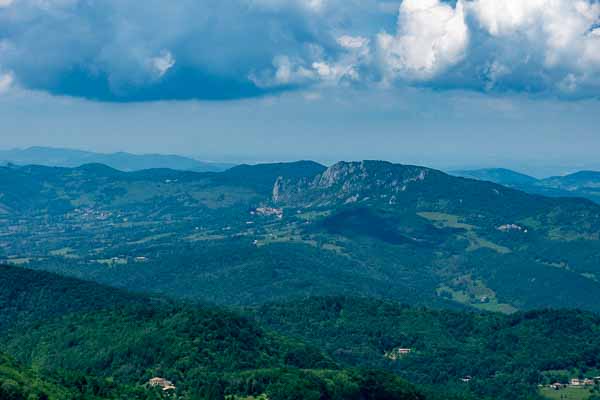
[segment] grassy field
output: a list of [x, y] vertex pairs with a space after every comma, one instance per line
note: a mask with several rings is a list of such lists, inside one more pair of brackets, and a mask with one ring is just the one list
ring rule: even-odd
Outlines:
[[559, 390], [555, 390], [551, 388], [542, 388], [540, 391], [541, 395], [548, 399], [565, 400], [588, 400], [591, 396], [590, 389], [581, 387], [582, 388], [574, 388], [570, 387]]
[[476, 234], [476, 226], [460, 222], [460, 217], [455, 215], [433, 212], [420, 212], [418, 215], [435, 223], [439, 227], [461, 229], [465, 229], [465, 237], [469, 242], [469, 246], [466, 250], [471, 252], [483, 248], [488, 248], [502, 254], [506, 254], [511, 252], [511, 249], [494, 243]]
[[[485, 286], [484, 282], [480, 280], [474, 280], [469, 276], [464, 276], [460, 281], [465, 290], [459, 290], [447, 285], [440, 286], [437, 290], [438, 296], [444, 292], [449, 293], [454, 301], [472, 306], [479, 309], [492, 312], [498, 312], [506, 314], [512, 314], [519, 310], [511, 305], [498, 302], [495, 292], [489, 288]], [[487, 300], [481, 301], [482, 297]]]

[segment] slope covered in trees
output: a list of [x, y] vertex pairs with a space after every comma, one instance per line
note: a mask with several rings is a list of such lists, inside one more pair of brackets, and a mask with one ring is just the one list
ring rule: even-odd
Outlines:
[[16, 299], [11, 306], [0, 308], [1, 319], [20, 321], [5, 325], [0, 338], [0, 347], [26, 365], [31, 366], [57, 383], [69, 389], [69, 393], [86, 398], [103, 398], [152, 399], [158, 392], [146, 385], [152, 377], [161, 377], [173, 382], [175, 397], [185, 399], [222, 399], [226, 396], [266, 395], [275, 400], [309, 398], [318, 399], [325, 398], [332, 399], [361, 398], [411, 400], [421, 399], [422, 395], [411, 385], [394, 375], [382, 372], [341, 369], [333, 360], [314, 347], [264, 330], [251, 320], [234, 313], [213, 307], [145, 299], [94, 284], [12, 267], [3, 267], [0, 271], [3, 283], [1, 292], [8, 293], [4, 300]]
[[[595, 314], [578, 311], [562, 310], [534, 311], [507, 316], [500, 314], [428, 310], [368, 299], [340, 297], [326, 297], [286, 303], [266, 305], [255, 310], [255, 316], [259, 321], [283, 334], [299, 338], [325, 350], [338, 361], [347, 365], [375, 366], [391, 370], [414, 382], [453, 392], [469, 392], [477, 398], [510, 399], [524, 399], [537, 398], [537, 386], [557, 381], [566, 383], [572, 377], [600, 375], [600, 317]], [[468, 384], [461, 381], [468, 376], [473, 378]], [[398, 349], [408, 349], [408, 354], [401, 354]]]
[[429, 168], [376, 161], [342, 162], [327, 168], [311, 161], [236, 167], [221, 173], [198, 173], [168, 170], [153, 170], [125, 173], [97, 164], [77, 168], [17, 167], [0, 168], [0, 259], [32, 268], [49, 270], [128, 289], [229, 305], [252, 304], [317, 295], [362, 295], [436, 307], [448, 305], [505, 312], [550, 307], [567, 307], [600, 311], [600, 206], [584, 199], [550, 198], [526, 193], [489, 182], [454, 177]]

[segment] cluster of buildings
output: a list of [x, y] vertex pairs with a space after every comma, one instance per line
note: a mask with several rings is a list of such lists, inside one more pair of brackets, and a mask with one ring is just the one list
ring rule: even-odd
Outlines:
[[514, 224], [505, 224], [498, 227], [497, 226], [497, 230], [504, 232], [516, 231], [521, 232], [527, 233], [529, 231], [528, 230], [518, 225]]
[[283, 218], [283, 209], [279, 208], [265, 207], [260, 207], [251, 212], [252, 215], [272, 216], [275, 216], [280, 219]]
[[593, 386], [600, 383], [600, 376], [596, 377], [582, 379], [576, 378], [571, 379], [568, 384], [565, 384], [557, 382], [550, 385], [552, 389], [558, 390], [569, 387], [580, 387]]

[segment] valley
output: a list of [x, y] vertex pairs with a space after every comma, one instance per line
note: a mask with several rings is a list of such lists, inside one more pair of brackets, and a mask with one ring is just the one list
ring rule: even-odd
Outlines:
[[[314, 162], [302, 162], [237, 167], [218, 173], [160, 170], [125, 172], [95, 164], [74, 168], [30, 166], [0, 168], [1, 207], [0, 257], [9, 266], [0, 268], [0, 347], [15, 378], [14, 392], [46, 394], [50, 399], [165, 399], [399, 399], [553, 399], [553, 383], [566, 384], [577, 376], [600, 376], [598, 332], [600, 303], [599, 262], [600, 206], [585, 199], [544, 198], [488, 182], [453, 177], [432, 169], [374, 161], [339, 163], [327, 168]], [[578, 392], [566, 385], [560, 393], [594, 400], [598, 390], [594, 384]]]
[[434, 307], [471, 308], [509, 313], [543, 307], [599, 309], [600, 206], [581, 199], [562, 199], [531, 195], [495, 184], [453, 177], [428, 168], [369, 161], [360, 163], [339, 163], [329, 168], [310, 162], [242, 166], [220, 173], [199, 173], [168, 170], [154, 170], [126, 173], [96, 164], [76, 168], [26, 167], [7, 167], [0, 169], [1, 207], [5, 210], [0, 227], [0, 259], [10, 264], [48, 270], [137, 291], [159, 293], [178, 298], [208, 301], [224, 305], [247, 305], [317, 295], [341, 295], [356, 294]]

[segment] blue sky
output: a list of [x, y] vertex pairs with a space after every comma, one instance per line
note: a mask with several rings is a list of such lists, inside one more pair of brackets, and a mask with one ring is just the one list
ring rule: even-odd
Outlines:
[[208, 159], [253, 161], [310, 158], [321, 160], [380, 158], [445, 167], [505, 165], [543, 174], [543, 169], [600, 168], [596, 163], [600, 142], [597, 128], [600, 124], [600, 4], [594, 0], [461, 0], [450, 2], [435, 0], [179, 0], [167, 2], [160, 0], [0, 0], [0, 148], [46, 145], [76, 147], [103, 151], [164, 152], [183, 153]]

